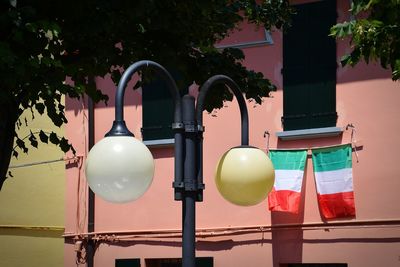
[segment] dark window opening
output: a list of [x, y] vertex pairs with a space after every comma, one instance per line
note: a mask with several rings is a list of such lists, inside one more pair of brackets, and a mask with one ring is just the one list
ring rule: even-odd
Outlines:
[[134, 259], [116, 259], [115, 262], [115, 267], [140, 267], [140, 259], [136, 259], [138, 258]]
[[[170, 258], [168, 259], [145, 259], [146, 267], [181, 267], [182, 265], [182, 259], [178, 258]], [[212, 257], [196, 257], [196, 267], [212, 267], [214, 266], [213, 259]]]
[[293, 16], [292, 26], [283, 36], [283, 108], [284, 110], [282, 120], [284, 130], [295, 130], [328, 127], [336, 126], [337, 115], [336, 110], [336, 44], [335, 39], [329, 36], [330, 29], [336, 22], [336, 0], [326, 0], [307, 4], [295, 5], [296, 14]]
[[[173, 137], [172, 125], [174, 113], [174, 103], [173, 98], [167, 85], [165, 80], [161, 79], [155, 79], [142, 86], [142, 136], [143, 140], [147, 141], [151, 140], [172, 139]], [[189, 85], [184, 85], [180, 91], [181, 95], [187, 94]], [[172, 71], [172, 75], [178, 85], [182, 84], [182, 82], [179, 78], [179, 75], [175, 75]]]

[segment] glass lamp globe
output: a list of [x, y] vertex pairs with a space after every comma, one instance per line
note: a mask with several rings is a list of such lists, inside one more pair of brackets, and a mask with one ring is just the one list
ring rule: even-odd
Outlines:
[[240, 206], [250, 206], [255, 205], [263, 201], [271, 190], [274, 184], [275, 174], [273, 166], [271, 161], [263, 151], [254, 147], [245, 146], [229, 149], [221, 158], [217, 166], [215, 177], [216, 186], [221, 194], [227, 201]]
[[142, 142], [131, 136], [110, 136], [104, 138], [93, 146], [89, 153], [86, 163], [86, 177], [89, 185], [95, 194], [110, 202], [123, 203], [135, 200], [144, 194], [152, 183], [154, 172], [154, 162], [152, 154], [149, 150]]

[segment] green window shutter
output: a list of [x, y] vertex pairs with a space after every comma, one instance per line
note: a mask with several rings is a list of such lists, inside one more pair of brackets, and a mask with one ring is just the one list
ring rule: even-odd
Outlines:
[[116, 259], [115, 262], [115, 267], [140, 267], [140, 259]]
[[283, 37], [283, 102], [284, 113], [283, 120], [284, 130], [292, 130], [335, 126], [337, 117], [336, 110], [336, 44], [334, 38], [328, 36], [330, 27], [336, 23], [336, 1], [332, 0], [322, 1], [294, 6], [296, 10], [297, 14], [293, 16], [292, 26]]
[[[156, 79], [144, 85], [143, 84], [142, 97], [142, 134], [143, 140], [150, 140], [171, 139], [173, 138], [172, 125], [174, 113], [174, 102], [171, 93], [164, 80]], [[185, 86], [181, 93], [185, 95], [188, 91], [188, 86]], [[179, 80], [177, 79], [178, 75], [173, 75], [178, 85]]]

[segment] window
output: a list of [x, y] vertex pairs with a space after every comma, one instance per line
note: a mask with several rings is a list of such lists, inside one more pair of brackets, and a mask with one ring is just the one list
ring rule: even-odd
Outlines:
[[[173, 136], [172, 125], [174, 113], [174, 102], [169, 89], [164, 80], [156, 79], [147, 84], [143, 85], [142, 96], [143, 113], [142, 118], [142, 137], [144, 141], [159, 140], [173, 140]], [[181, 94], [186, 94], [188, 91], [189, 84], [182, 89]], [[177, 84], [179, 85], [179, 79], [176, 79], [178, 75], [173, 75]]]
[[[182, 259], [176, 258], [171, 258], [169, 259], [147, 259], [145, 260], [146, 264], [146, 267], [181, 267], [182, 265]], [[196, 267], [213, 267], [213, 258], [211, 257], [196, 257]]]
[[312, 3], [298, 5], [294, 6], [297, 14], [293, 15], [292, 27], [283, 36], [283, 114], [282, 121], [284, 131], [329, 127], [336, 126], [337, 115], [336, 110], [336, 46], [335, 39], [329, 36], [330, 27], [336, 23], [336, 0], [326, 0]]
[[140, 259], [116, 259], [115, 262], [115, 267], [140, 267]]

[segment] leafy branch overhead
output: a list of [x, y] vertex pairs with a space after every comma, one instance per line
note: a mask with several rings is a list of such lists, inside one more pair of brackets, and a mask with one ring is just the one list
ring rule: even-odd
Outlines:
[[361, 59], [368, 63], [372, 60], [379, 60], [382, 67], [386, 68], [390, 67], [392, 71], [392, 79], [397, 81], [400, 77], [400, 1], [396, 0], [353, 0], [352, 5], [350, 10], [353, 16], [352, 21], [340, 23], [331, 28], [331, 35], [337, 38], [344, 38], [349, 37], [353, 51], [349, 54], [345, 55], [342, 59], [342, 65], [348, 65], [355, 66]]
[[[62, 96], [77, 98], [87, 95], [95, 101], [107, 101], [108, 97], [97, 88], [93, 78], [110, 74], [116, 83], [121, 71], [137, 60], [146, 59], [154, 60], [169, 68], [177, 70], [182, 76], [185, 84], [195, 81], [200, 85], [212, 74], [225, 74], [234, 78], [244, 91], [247, 98], [252, 99], [259, 103], [275, 88], [262, 74], [245, 68], [242, 64], [244, 57], [240, 50], [234, 49], [217, 50], [214, 46], [216, 42], [224, 38], [244, 20], [270, 30], [289, 26], [291, 11], [288, 0], [268, 0], [264, 1], [246, 0], [221, 1], [207, 0], [197, 1], [175, 0], [170, 1], [152, 0], [129, 1], [125, 0], [92, 0], [82, 1], [72, 0], [68, 2], [48, 0], [35, 1], [23, 0], [0, 0], [0, 79], [1, 83], [0, 98], [0, 148], [2, 152], [0, 156], [0, 189], [4, 179], [12, 152], [18, 153], [13, 146], [14, 138], [21, 151], [27, 152], [26, 142], [30, 142], [33, 147], [37, 147], [39, 141], [44, 142], [49, 141], [55, 143], [64, 151], [71, 148], [66, 139], [61, 137], [57, 139], [52, 134], [34, 133], [27, 139], [19, 139], [15, 133], [16, 126], [26, 120], [21, 115], [25, 109], [35, 110], [50, 118], [57, 127], [67, 123]], [[207, 110], [222, 106], [223, 101], [233, 98], [227, 90], [217, 90], [209, 99]]]

